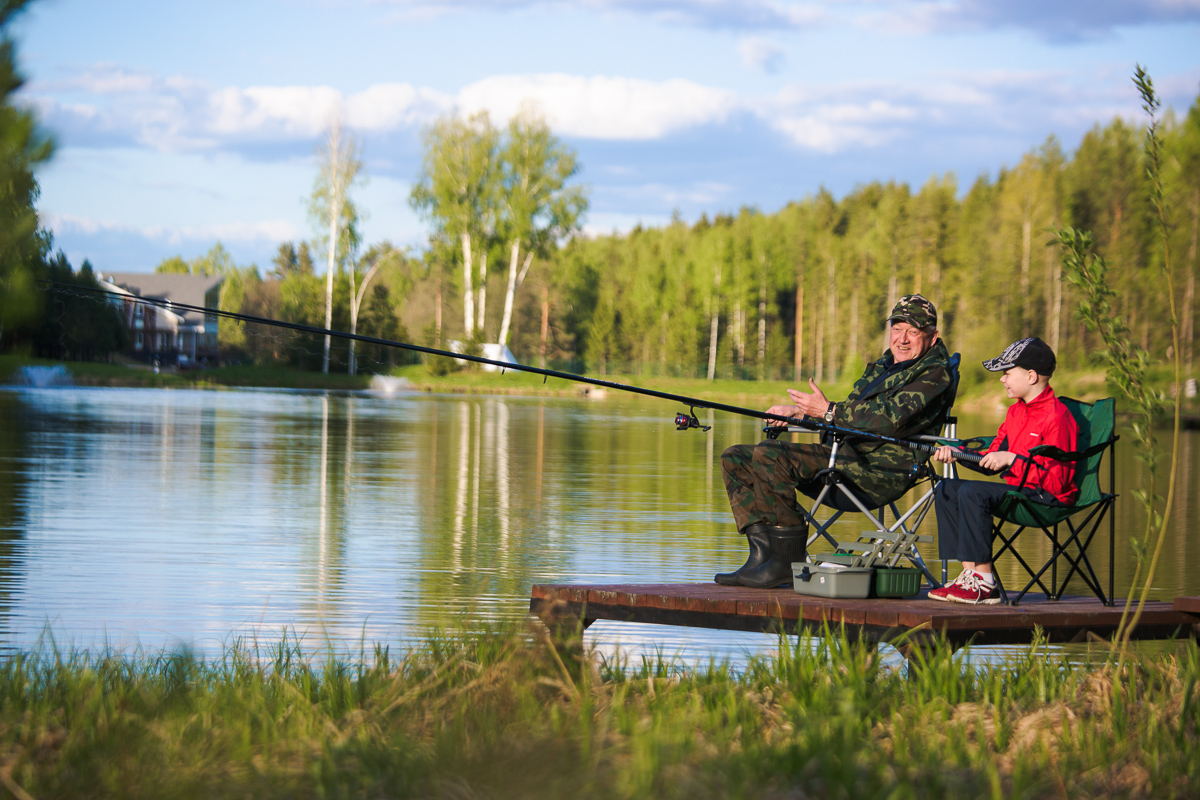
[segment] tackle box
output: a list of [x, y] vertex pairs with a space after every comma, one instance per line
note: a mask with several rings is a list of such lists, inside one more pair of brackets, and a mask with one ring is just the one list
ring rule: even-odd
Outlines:
[[798, 594], [831, 598], [866, 598], [870, 595], [873, 569], [868, 567], [828, 566], [806, 562], [793, 562], [794, 589]]
[[[922, 574], [920, 570], [914, 567], [895, 567], [877, 566], [873, 568], [875, 575], [871, 587], [870, 597], [909, 597], [917, 595], [920, 589]], [[856, 556], [852, 554], [835, 553], [812, 556], [811, 560], [816, 563], [850, 564]]]

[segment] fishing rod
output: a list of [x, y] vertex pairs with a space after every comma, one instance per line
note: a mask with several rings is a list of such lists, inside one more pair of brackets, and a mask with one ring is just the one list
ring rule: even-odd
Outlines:
[[496, 367], [504, 371], [509, 369], [541, 375], [546, 379], [551, 377], [678, 402], [689, 406], [691, 413], [678, 413], [675, 420], [677, 430], [696, 428], [707, 431], [711, 426], [702, 425], [694, 412], [696, 408], [717, 410], [758, 419], [771, 419], [786, 422], [794, 418], [770, 414], [762, 411], [725, 404], [564, 372], [490, 359], [484, 357], [320, 327], [194, 305], [173, 301], [148, 298], [101, 289], [40, 279], [36, 281], [64, 292], [86, 292], [173, 311], [177, 310], [190, 311], [237, 321], [260, 324], [395, 348], [432, 355], [457, 359]]
[[[813, 432], [828, 433], [844, 438], [858, 438], [898, 445], [914, 450], [932, 454], [941, 446], [939, 445], [894, 437], [843, 427], [806, 418], [802, 421], [792, 420], [793, 425]], [[984, 456], [965, 448], [952, 448], [954, 457], [958, 460], [976, 464], [980, 464]], [[775, 439], [787, 429], [781, 426], [770, 426], [764, 429], [769, 439]], [[1018, 455], [1020, 459], [1029, 460], [1025, 457]]]
[[[534, 367], [430, 347], [269, 318], [172, 301], [148, 298], [101, 289], [40, 279], [36, 281], [63, 292], [86, 292], [173, 311], [182, 310], [238, 321], [265, 325], [390, 347], [493, 366], [505, 370], [511, 369], [540, 375], [547, 379], [551, 377], [677, 402], [689, 406], [689, 412], [676, 413], [675, 422], [677, 430], [700, 429], [707, 432], [712, 427], [701, 424], [695, 413], [696, 407], [796, 425], [796, 418], [609, 381], [576, 374]], [[858, 438], [865, 438], [929, 452], [937, 448], [922, 443], [805, 420], [802, 427]], [[979, 456], [961, 450], [962, 459], [978, 463]], [[767, 434], [774, 438], [786, 429], [782, 426], [772, 426]]]

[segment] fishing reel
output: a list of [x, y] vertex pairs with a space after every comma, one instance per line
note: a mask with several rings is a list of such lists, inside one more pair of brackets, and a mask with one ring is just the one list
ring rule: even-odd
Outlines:
[[676, 414], [675, 419], [676, 430], [685, 431], [692, 428], [697, 428], [703, 431], [709, 431], [711, 426], [702, 425], [692, 409], [691, 408], [690, 413], [681, 412]]

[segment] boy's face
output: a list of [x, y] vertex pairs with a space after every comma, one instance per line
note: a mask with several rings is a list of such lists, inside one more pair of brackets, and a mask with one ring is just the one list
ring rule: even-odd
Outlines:
[[1038, 375], [1036, 371], [1020, 367], [1012, 367], [1001, 374], [1000, 379], [1006, 390], [1007, 396], [1012, 399], [1027, 400], [1031, 399], [1038, 386]]
[[890, 331], [890, 350], [896, 362], [902, 362], [922, 356], [936, 343], [939, 333], [935, 330], [930, 333], [925, 333], [918, 328], [906, 322], [896, 321], [891, 324]]

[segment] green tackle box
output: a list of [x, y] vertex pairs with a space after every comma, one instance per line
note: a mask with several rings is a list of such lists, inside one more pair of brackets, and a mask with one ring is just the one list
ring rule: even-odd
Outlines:
[[794, 562], [793, 566], [794, 588], [798, 594], [838, 599], [850, 599], [867, 598], [870, 594], [872, 579], [872, 569], [868, 567], [825, 566], [808, 562]]
[[[919, 593], [922, 576], [921, 571], [914, 567], [884, 567], [878, 566], [873, 568], [875, 574], [869, 596], [886, 598], [911, 597]], [[854, 558], [853, 554], [836, 553], [838, 554], [823, 554], [809, 557], [816, 564], [823, 562], [845, 564], [851, 563]]]

